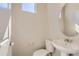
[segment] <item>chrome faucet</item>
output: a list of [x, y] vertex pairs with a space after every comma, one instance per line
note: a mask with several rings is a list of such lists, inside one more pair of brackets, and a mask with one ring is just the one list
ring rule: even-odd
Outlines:
[[68, 43], [71, 43], [73, 41], [70, 39], [65, 39], [64, 41]]

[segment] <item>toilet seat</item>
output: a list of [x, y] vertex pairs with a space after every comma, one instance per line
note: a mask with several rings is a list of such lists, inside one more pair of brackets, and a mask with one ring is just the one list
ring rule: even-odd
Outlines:
[[49, 51], [45, 49], [40, 49], [36, 51], [33, 53], [33, 56], [50, 56], [52, 53]]

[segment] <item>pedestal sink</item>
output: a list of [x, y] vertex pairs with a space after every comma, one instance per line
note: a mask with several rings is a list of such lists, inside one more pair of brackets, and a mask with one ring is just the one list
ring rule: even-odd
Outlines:
[[[70, 56], [75, 54], [78, 53], [79, 49], [79, 8], [78, 9], [79, 4], [65, 4], [65, 6], [63, 6], [60, 13], [62, 13], [60, 15], [62, 16], [59, 18], [63, 20], [63, 28], [64, 28], [62, 32], [61, 32], [63, 37], [64, 34], [65, 37], [64, 38], [60, 37], [62, 38], [58, 38], [52, 41], [52, 43], [56, 49], [57, 49], [61, 51], [61, 55], [65, 56], [70, 55]], [[77, 23], [78, 27], [75, 27], [75, 23], [76, 25]], [[77, 28], [78, 30], [75, 29]]]
[[[77, 53], [78, 53], [79, 49], [79, 38], [77, 37], [71, 37], [73, 38], [60, 39], [56, 39], [52, 41], [53, 46], [61, 52], [61, 56], [71, 56]], [[75, 40], [74, 41], [74, 39], [75, 39]]]

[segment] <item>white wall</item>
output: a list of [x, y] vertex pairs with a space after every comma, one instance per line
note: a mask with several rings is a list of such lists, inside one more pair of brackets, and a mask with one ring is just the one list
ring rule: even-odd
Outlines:
[[46, 4], [36, 4], [37, 10], [36, 8], [36, 13], [23, 12], [21, 9], [21, 8], [20, 4], [12, 4], [12, 17], [13, 15], [12, 20], [12, 40], [14, 41], [14, 45], [12, 51], [13, 55], [24, 55], [22, 56], [27, 55], [32, 55], [33, 52], [37, 49], [44, 47], [45, 42], [44, 41], [47, 37], [47, 8]]

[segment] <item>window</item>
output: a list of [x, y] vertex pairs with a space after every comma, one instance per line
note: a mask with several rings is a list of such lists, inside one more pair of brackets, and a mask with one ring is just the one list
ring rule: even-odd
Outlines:
[[0, 3], [0, 9], [3, 8], [9, 8], [9, 4], [7, 3]]
[[21, 7], [22, 11], [30, 12], [34, 13], [35, 11], [35, 4], [33, 3], [23, 3]]

